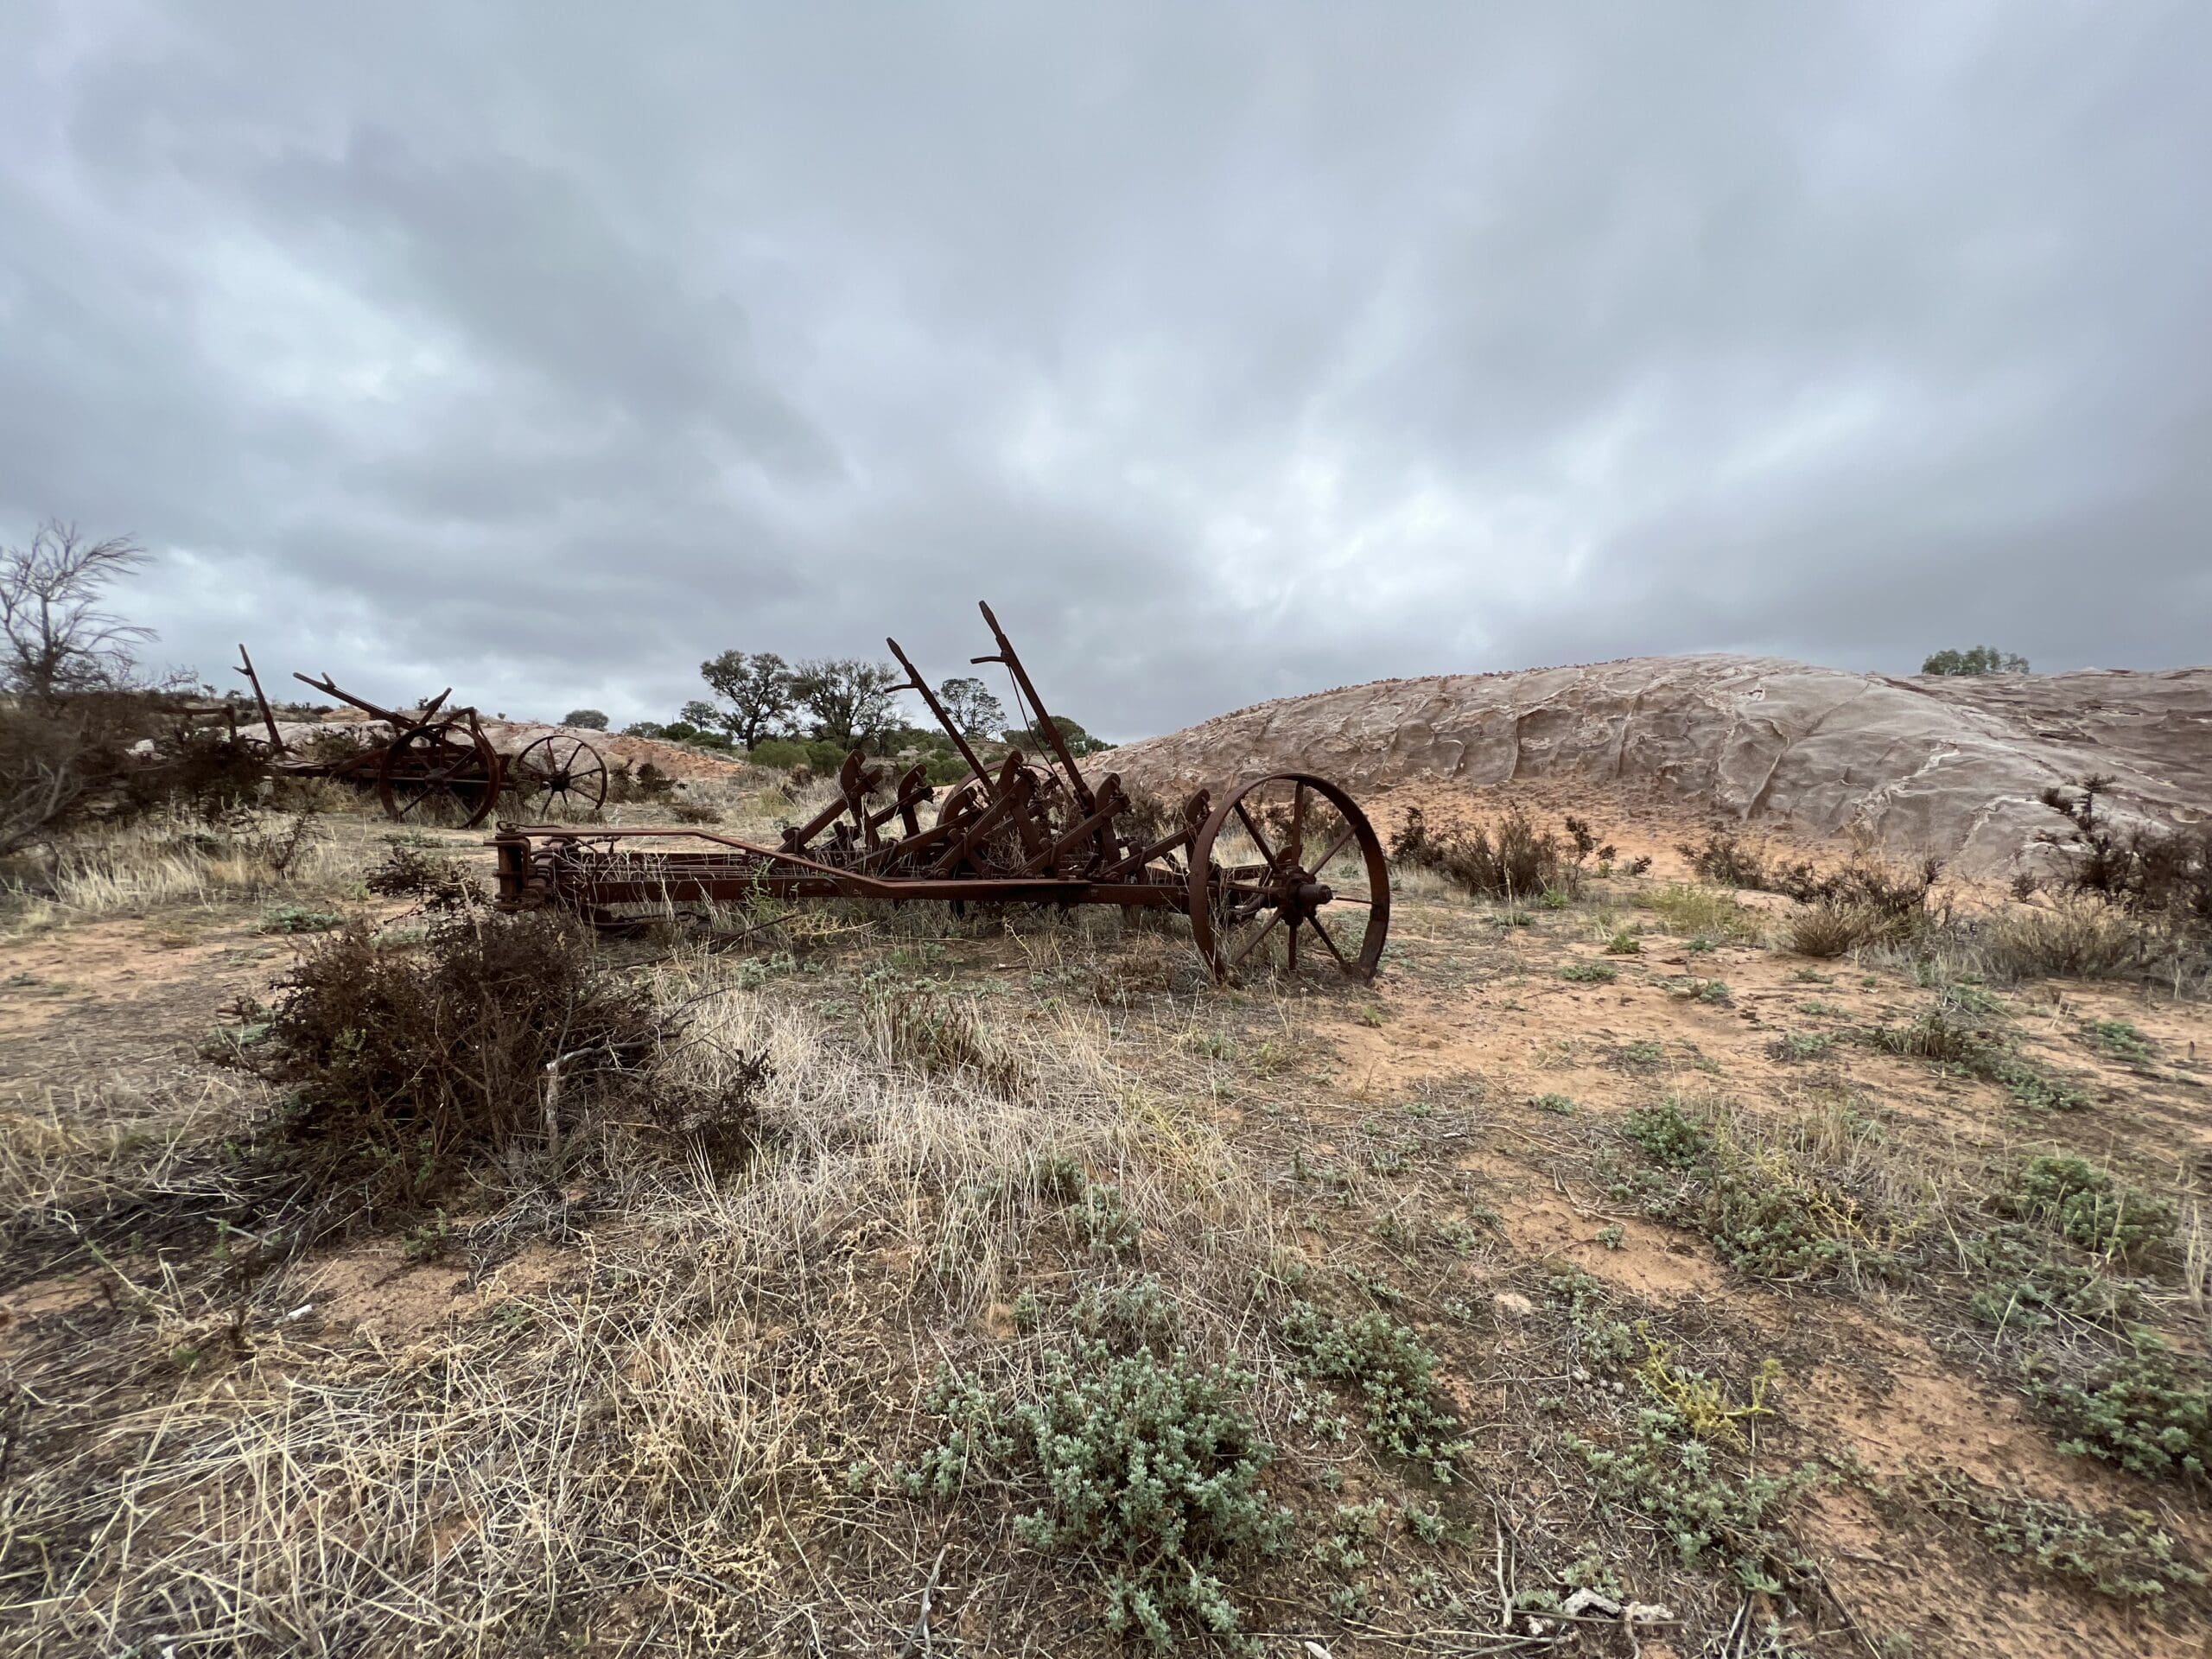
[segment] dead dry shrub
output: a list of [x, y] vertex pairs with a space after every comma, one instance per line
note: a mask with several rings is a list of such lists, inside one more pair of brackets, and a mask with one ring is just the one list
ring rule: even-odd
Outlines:
[[244, 810], [260, 797], [267, 775], [265, 759], [220, 730], [177, 730], [155, 694], [119, 690], [84, 693], [47, 703], [0, 703], [0, 855], [51, 843], [71, 830], [90, 825], [120, 827], [163, 810], [213, 823]]
[[1701, 847], [1682, 842], [1677, 849], [1702, 878], [1716, 884], [1780, 893], [1834, 916], [1821, 925], [1830, 936], [1855, 926], [1858, 943], [1898, 937], [1918, 930], [1936, 920], [1930, 902], [1942, 867], [1932, 857], [1904, 866], [1890, 864], [1869, 846], [1860, 845], [1841, 868], [1821, 873], [1807, 860], [1784, 861], [1749, 845], [1733, 835], [1710, 833]]
[[1421, 807], [1408, 808], [1402, 825], [1391, 839], [1389, 854], [1395, 863], [1437, 874], [1470, 896], [1500, 899], [1529, 899], [1547, 893], [1578, 893], [1581, 888], [1584, 858], [1597, 849], [1594, 839], [1579, 821], [1570, 818], [1568, 837], [1537, 829], [1519, 804], [1509, 804], [1494, 824], [1476, 823], [1471, 830], [1431, 828]]
[[[2113, 785], [2111, 778], [2093, 775], [2067, 791], [2050, 788], [2041, 797], [2044, 804], [2067, 819], [2069, 828], [2040, 837], [2062, 855], [2065, 866], [2057, 887], [2063, 902], [2032, 937], [2021, 942], [2023, 959], [2033, 959], [2036, 945], [2080, 965], [2058, 970], [2086, 974], [2172, 976], [2177, 982], [2212, 971], [2212, 829], [2201, 825], [2176, 829], [2117, 826], [2100, 810], [2100, 800]], [[2117, 921], [2092, 922], [2085, 906], [2103, 905], [2133, 922], [2132, 953], [2123, 953], [2120, 940], [2132, 931]], [[2015, 890], [2024, 899], [2033, 892], [2033, 878], [2024, 877]]]
[[1783, 931], [1788, 949], [1796, 955], [1819, 959], [1838, 958], [1880, 935], [1878, 919], [1859, 909], [1840, 906], [1821, 905], [1806, 908], [1789, 918]]
[[237, 1062], [286, 1092], [276, 1137], [297, 1150], [316, 1185], [356, 1188], [368, 1211], [418, 1206], [453, 1185], [474, 1163], [526, 1139], [556, 1143], [589, 1117], [593, 1105], [635, 1084], [668, 1028], [645, 994], [618, 981], [594, 959], [589, 934], [570, 919], [537, 912], [510, 916], [472, 909], [442, 913], [418, 944], [381, 938], [359, 920], [313, 942], [279, 982], [274, 1006], [253, 1011], [233, 1054]]
[[2132, 977], [2143, 969], [2155, 951], [2156, 941], [2142, 919], [2122, 908], [2089, 894], [2075, 893], [2049, 902], [2011, 906], [1988, 918], [1980, 931], [1978, 956], [1990, 975], [2009, 980], [2050, 976], [2089, 978]]
[[1715, 885], [1749, 890], [1781, 890], [1775, 885], [1783, 874], [1802, 873], [1809, 880], [1809, 864], [1782, 865], [1773, 862], [1765, 852], [1732, 833], [1710, 831], [1702, 844], [1678, 843], [1677, 849], [1699, 877]]
[[929, 1076], [964, 1074], [1003, 1094], [1019, 1089], [1025, 1073], [1018, 1056], [992, 1027], [976, 998], [953, 994], [934, 987], [885, 986], [870, 998], [868, 1028], [884, 1061]]
[[[313, 1336], [326, 1300], [306, 1262], [264, 1281], [244, 1333], [261, 1354], [227, 1370], [219, 1387], [168, 1387], [119, 1405], [105, 1382], [80, 1418], [92, 1431], [55, 1435], [50, 1414], [16, 1452], [7, 1495], [8, 1652], [118, 1653], [148, 1630], [186, 1653], [535, 1654], [577, 1609], [619, 1608], [673, 1653], [772, 1651], [778, 1630], [833, 1630], [827, 1581], [790, 1569], [794, 1548], [823, 1563], [857, 1537], [867, 1553], [839, 1559], [836, 1592], [854, 1606], [887, 1605], [922, 1581], [947, 1540], [942, 1583], [982, 1583], [1011, 1567], [1038, 1586], [1045, 1620], [1086, 1618], [1091, 1578], [1082, 1558], [1039, 1569], [1014, 1534], [1014, 1510], [977, 1488], [943, 1531], [913, 1532], [861, 1474], [921, 1451], [917, 1399], [940, 1343], [963, 1370], [1000, 1366], [1013, 1345], [972, 1333], [1067, 1248], [1071, 1198], [1054, 1179], [1071, 1167], [1110, 1173], [1115, 1205], [1173, 1265], [1175, 1339], [1205, 1365], [1227, 1360], [1250, 1329], [1253, 1276], [1278, 1249], [1266, 1192], [1209, 1122], [1159, 1109], [1135, 1114], [1103, 1018], [1073, 1012], [1033, 1030], [1006, 1025], [1031, 1079], [1014, 1096], [976, 1088], [972, 1077], [885, 1071], [817, 988], [741, 987], [725, 957], [690, 952], [642, 968], [664, 1007], [690, 1010], [650, 1076], [707, 1096], [726, 1091], [740, 1054], [760, 1058], [762, 1135], [741, 1179], [702, 1179], [696, 1160], [607, 1160], [608, 1211], [556, 1284], [518, 1279], [475, 1314], [381, 1351]], [[1290, 1394], [1269, 1377], [1249, 1401], [1267, 1440], [1286, 1444]]]
[[2113, 787], [2113, 778], [2092, 775], [2067, 790], [2047, 788], [2039, 798], [2044, 804], [2067, 819], [2070, 829], [2039, 837], [2046, 844], [2063, 851], [2068, 861], [2066, 885], [2072, 891], [2098, 895], [2139, 912], [2159, 914], [2200, 935], [2212, 935], [2212, 830], [2201, 826], [2169, 830], [2141, 826], [2121, 829], [2099, 811], [2099, 800]]
[[649, 760], [633, 767], [627, 760], [617, 760], [608, 772], [606, 804], [613, 805], [668, 802], [673, 796], [677, 782]]

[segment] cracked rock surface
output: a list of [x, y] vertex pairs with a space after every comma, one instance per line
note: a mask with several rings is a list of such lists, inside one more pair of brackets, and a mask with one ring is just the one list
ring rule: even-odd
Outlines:
[[1959, 874], [1999, 878], [2038, 860], [2038, 835], [2062, 825], [2037, 798], [2044, 789], [2098, 773], [2113, 777], [2116, 819], [2194, 824], [2212, 815], [2212, 667], [1955, 678], [1880, 676], [1827, 669], [1777, 658], [1706, 653], [1501, 673], [1382, 681], [1263, 703], [1112, 751], [1092, 764], [1120, 772], [1127, 785], [1169, 798], [1268, 772], [1309, 770], [1368, 794], [1420, 784], [1496, 786], [1521, 781], [1633, 786], [1676, 798], [1688, 809], [1751, 825], [1770, 821], [1821, 834], [1866, 833], [1892, 851], [1937, 854]]

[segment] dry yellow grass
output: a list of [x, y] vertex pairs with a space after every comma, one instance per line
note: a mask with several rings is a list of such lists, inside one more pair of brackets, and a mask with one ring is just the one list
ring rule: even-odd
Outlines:
[[[227, 1148], [270, 1103], [181, 1061], [167, 1084], [41, 1092], [0, 1120], [0, 1211], [17, 1322], [0, 1329], [0, 1361], [27, 1423], [0, 1492], [0, 1637], [29, 1652], [898, 1652], [932, 1586], [930, 1651], [1110, 1653], [1090, 1555], [1039, 1554], [1013, 1528], [1021, 1503], [981, 1482], [944, 1503], [901, 1497], [888, 1474], [943, 1432], [923, 1402], [941, 1369], [1026, 1399], [1067, 1342], [1078, 1297], [1156, 1281], [1173, 1344], [1250, 1370], [1249, 1413], [1276, 1452], [1265, 1479], [1296, 1519], [1294, 1549], [1233, 1586], [1270, 1649], [1406, 1650], [1468, 1630], [1535, 1647], [1526, 1618], [1593, 1575], [1673, 1609], [1682, 1653], [1752, 1628], [1740, 1577], [1708, 1556], [1690, 1567], [1634, 1505], [1605, 1499], [1568, 1435], [1618, 1450], [1655, 1400], [1705, 1425], [1717, 1502], [1804, 1458], [1860, 1459], [1895, 1493], [1921, 1468], [2104, 1515], [2152, 1503], [2194, 1559], [2212, 1542], [2202, 1496], [2062, 1458], [2046, 1426], [1997, 1407], [2024, 1335], [1974, 1326], [1960, 1312], [1989, 1193], [2024, 1144], [2070, 1138], [2174, 1197], [2183, 1219], [2143, 1306], [2174, 1341], [2210, 1337], [2202, 1198], [2179, 1155], [2202, 1005], [2090, 988], [2018, 995], [1984, 1015], [2044, 1067], [2101, 1065], [2077, 1039], [2082, 997], [2151, 1033], [2157, 1069], [2120, 1073], [2091, 1117], [2024, 1119], [1999, 1087], [1847, 1039], [1919, 1012], [1937, 966], [1886, 947], [1846, 968], [1764, 950], [1762, 916], [1713, 888], [1619, 882], [1516, 926], [1421, 880], [1402, 886], [1398, 939], [1382, 983], [1207, 984], [1176, 918], [815, 908], [728, 955], [668, 938], [613, 948], [690, 1027], [657, 1062], [659, 1085], [710, 1099], [758, 1069], [756, 1143], [734, 1160], [620, 1121], [561, 1148], [524, 1145], [416, 1237], [347, 1238], [296, 1253], [258, 1224], [217, 1236], [274, 1190]], [[2185, 1651], [2192, 1593], [2177, 1580], [2164, 1623], [2004, 1557], [1931, 1508], [1878, 1516], [1867, 1485], [1846, 1473], [1784, 1520], [1808, 1565], [1759, 1604], [1805, 1652], [1837, 1656], [1916, 1630], [1916, 1607], [1947, 1596], [1987, 1654]], [[385, 828], [351, 820], [288, 887], [217, 851], [179, 874], [151, 841], [88, 852], [61, 910], [17, 935], [49, 953], [176, 912], [207, 912], [211, 964], [278, 896], [346, 902]], [[1842, 1248], [1837, 1266], [1783, 1283], [1729, 1272], [1707, 1237], [1656, 1220], [1623, 1122], [1630, 1109], [1694, 1091], [1719, 1158]], [[1450, 1484], [1377, 1448], [1360, 1383], [1316, 1378], [1282, 1334], [1293, 1299], [1401, 1326], [1434, 1358], [1437, 1395], [1470, 1433]], [[1640, 924], [1656, 924], [1604, 986], [1561, 982], [1556, 969]], [[761, 834], [804, 805], [752, 791], [720, 805], [738, 834]], [[1726, 1001], [1670, 995], [1685, 971], [1733, 988]], [[1862, 1573], [1850, 1551], [1898, 1561], [1894, 1578]], [[282, 966], [268, 944], [226, 987]], [[1607, 1320], [1641, 1336], [1611, 1358]]]

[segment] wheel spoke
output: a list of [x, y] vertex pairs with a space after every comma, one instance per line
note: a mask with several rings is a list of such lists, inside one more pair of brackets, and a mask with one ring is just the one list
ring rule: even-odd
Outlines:
[[1351, 965], [1347, 960], [1325, 926], [1316, 915], [1303, 918], [1319, 937], [1322, 942], [1343, 969], [1348, 973], [1353, 972]]
[[1356, 832], [1351, 826], [1346, 825], [1325, 854], [1311, 868], [1317, 875], [1329, 865], [1354, 837]]
[[1306, 802], [1306, 785], [1301, 781], [1294, 787], [1289, 835], [1289, 842], [1285, 853], [1287, 866], [1300, 867], [1304, 846], [1304, 827]]
[[1240, 798], [1235, 804], [1234, 810], [1271, 871], [1279, 867], [1280, 861]]
[[1268, 922], [1255, 932], [1230, 960], [1229, 968], [1232, 970], [1241, 964], [1255, 948], [1264, 940], [1281, 919], [1283, 912], [1278, 910], [1272, 913]]

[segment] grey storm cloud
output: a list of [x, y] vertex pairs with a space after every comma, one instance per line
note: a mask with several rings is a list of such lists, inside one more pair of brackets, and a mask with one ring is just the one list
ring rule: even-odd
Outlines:
[[0, 23], [0, 538], [54, 515], [140, 538], [160, 556], [129, 601], [175, 660], [217, 677], [233, 645], [395, 697], [450, 683], [486, 709], [666, 715], [723, 647], [868, 655], [892, 632], [938, 676], [984, 647], [972, 601], [990, 598], [1061, 708], [1116, 735], [1167, 728], [1260, 698], [1370, 677], [1701, 649], [1769, 650], [1847, 666], [1908, 671], [1929, 648], [1988, 640], [2051, 668], [2203, 661], [2212, 614], [2212, 13], [2199, 6], [404, 5], [346, 7], [16, 0]]

